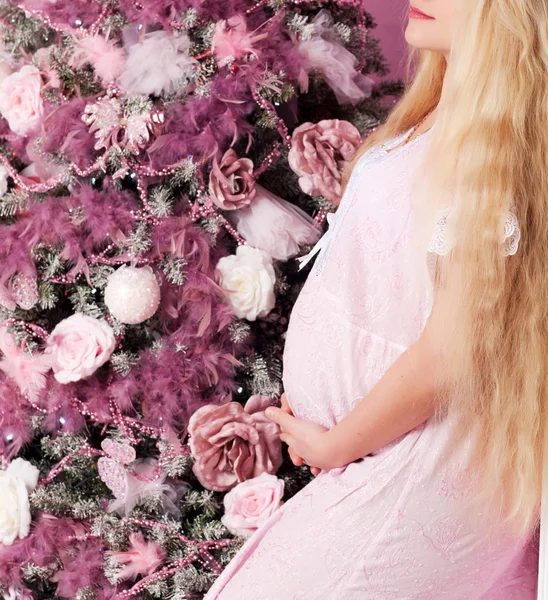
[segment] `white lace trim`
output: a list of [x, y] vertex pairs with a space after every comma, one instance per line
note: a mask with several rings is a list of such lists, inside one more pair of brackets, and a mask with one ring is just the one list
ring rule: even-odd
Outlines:
[[519, 223], [516, 216], [512, 213], [508, 213], [505, 220], [504, 229], [504, 236], [503, 240], [504, 252], [506, 256], [512, 256], [516, 254], [519, 247], [519, 243], [521, 238], [521, 232], [519, 227]]
[[449, 229], [448, 225], [449, 217], [449, 212], [446, 210], [438, 220], [429, 244], [428, 251], [430, 253], [436, 254], [440, 256], [444, 256], [448, 254], [455, 243], [449, 239]]
[[410, 130], [382, 144], [373, 147], [361, 157], [356, 166], [338, 209], [335, 213], [328, 213], [327, 217], [328, 229], [308, 254], [297, 259], [300, 271], [304, 268], [317, 256], [313, 272], [318, 276], [322, 271], [329, 248], [341, 223], [350, 207], [348, 199], [354, 195], [360, 180], [361, 172], [364, 167], [377, 160], [394, 155], [401, 150], [408, 150], [421, 140], [427, 133], [419, 135], [406, 145], [400, 145], [412, 130]]
[[[429, 244], [428, 252], [442, 256], [448, 255], [454, 245], [454, 241], [451, 236], [449, 224], [449, 212], [447, 209], [438, 220]], [[512, 213], [508, 213], [505, 218], [502, 231], [502, 238], [501, 242], [505, 256], [512, 256], [516, 254], [520, 244], [521, 234], [517, 217]]]

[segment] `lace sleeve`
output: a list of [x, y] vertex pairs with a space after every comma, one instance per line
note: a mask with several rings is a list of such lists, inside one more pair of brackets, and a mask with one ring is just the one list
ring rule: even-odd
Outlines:
[[505, 256], [512, 256], [516, 254], [518, 249], [521, 236], [519, 225], [517, 218], [514, 214], [508, 213], [505, 220], [504, 229], [504, 234], [503, 243]]
[[[449, 222], [449, 212], [445, 211], [437, 222], [432, 236], [429, 243], [428, 252], [434, 254], [441, 256], [447, 255], [451, 250], [454, 244], [450, 231]], [[513, 213], [508, 213], [505, 218], [501, 242], [505, 256], [512, 256], [516, 254], [518, 249], [521, 236], [519, 225], [517, 218]]]

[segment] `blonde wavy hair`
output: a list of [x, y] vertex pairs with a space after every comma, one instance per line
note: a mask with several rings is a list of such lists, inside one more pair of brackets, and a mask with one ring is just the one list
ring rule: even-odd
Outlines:
[[[428, 193], [423, 202], [433, 210], [437, 198], [447, 197], [448, 189], [456, 211], [456, 244], [450, 256], [439, 261], [435, 329], [443, 345], [443, 355], [456, 374], [444, 409], [458, 421], [458, 439], [473, 439], [472, 464], [482, 476], [484, 499], [489, 501], [489, 512], [499, 510], [518, 531], [526, 531], [538, 520], [548, 402], [548, 2], [541, 0], [472, 0], [467, 3], [448, 64], [442, 54], [421, 50], [411, 85], [386, 122], [366, 140], [358, 155], [372, 146], [407, 131], [437, 106], [436, 120], [425, 162], [429, 174]], [[521, 240], [516, 257], [504, 257], [501, 248], [501, 226], [508, 211], [516, 215], [520, 224]]]

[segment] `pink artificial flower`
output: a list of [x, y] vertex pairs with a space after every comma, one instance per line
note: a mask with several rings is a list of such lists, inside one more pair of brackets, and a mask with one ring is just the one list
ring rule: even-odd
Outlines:
[[8, 331], [6, 327], [0, 327], [0, 351], [3, 356], [0, 362], [0, 368], [5, 374], [16, 382], [22, 394], [27, 395], [31, 401], [35, 402], [41, 390], [45, 389], [46, 383], [46, 375], [51, 367], [51, 357], [45, 354], [39, 353], [32, 355], [27, 355], [23, 349], [17, 346], [13, 337]]
[[264, 411], [271, 403], [271, 399], [265, 396], [256, 395], [251, 397], [244, 408], [238, 402], [232, 402], [219, 406], [207, 405], [197, 410], [191, 418], [188, 427], [191, 451], [195, 459], [193, 470], [200, 483], [207, 489], [214, 491], [227, 491], [241, 482], [258, 476], [264, 473], [275, 474], [282, 463], [281, 443], [278, 426], [265, 416]]
[[244, 537], [250, 537], [281, 505], [284, 492], [284, 481], [273, 475], [264, 473], [257, 477], [240, 483], [224, 497], [225, 513], [221, 520], [227, 529], [234, 535]]
[[299, 184], [303, 192], [312, 196], [322, 196], [335, 205], [339, 204], [342, 194], [342, 173], [346, 165], [353, 157], [361, 142], [360, 132], [350, 122], [334, 119], [321, 121], [316, 124], [308, 122], [301, 125], [294, 130], [292, 138], [292, 145], [288, 158], [290, 167], [299, 177]]
[[64, 384], [77, 381], [90, 376], [101, 366], [108, 361], [115, 347], [116, 342], [113, 330], [107, 323], [81, 313], [76, 313], [60, 322], [54, 329], [48, 338], [47, 351], [52, 356], [52, 366], [57, 381]]
[[41, 95], [42, 81], [40, 72], [35, 66], [27, 65], [5, 78], [0, 85], [0, 112], [7, 121], [11, 130], [17, 135], [24, 136], [38, 127], [44, 111]]
[[249, 159], [239, 157], [233, 149], [229, 149], [222, 157], [220, 164], [215, 160], [210, 176], [209, 191], [213, 202], [220, 208], [226, 210], [233, 210], [242, 208], [249, 205], [256, 196], [255, 181], [253, 174], [253, 162]]
[[236, 15], [226, 20], [220, 21], [216, 26], [212, 41], [212, 50], [216, 57], [219, 67], [227, 66], [232, 60], [238, 60], [249, 54], [258, 57], [257, 49], [253, 48], [255, 43], [267, 37], [267, 33], [257, 34], [254, 32], [248, 33], [245, 17], [241, 15]]
[[151, 541], [146, 542], [141, 532], [130, 533], [129, 540], [130, 544], [128, 550], [124, 552], [108, 552], [107, 554], [115, 559], [117, 563], [125, 565], [121, 571], [117, 574], [117, 578], [121, 580], [127, 580], [134, 579], [140, 575], [146, 576], [152, 574], [163, 562], [165, 558], [165, 554], [162, 548], [157, 544]]

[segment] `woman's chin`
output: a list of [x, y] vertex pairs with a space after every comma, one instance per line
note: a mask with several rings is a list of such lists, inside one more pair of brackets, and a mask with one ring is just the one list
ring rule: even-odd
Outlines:
[[405, 31], [405, 41], [412, 47], [421, 50], [442, 51], [435, 42], [430, 30], [433, 22], [424, 20], [410, 19]]

